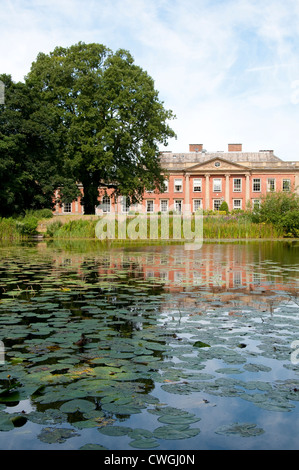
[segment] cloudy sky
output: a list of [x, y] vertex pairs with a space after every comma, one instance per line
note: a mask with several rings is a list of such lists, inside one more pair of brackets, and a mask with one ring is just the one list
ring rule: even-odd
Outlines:
[[129, 50], [137, 63], [153, 77], [160, 97], [167, 109], [172, 109], [177, 117], [171, 124], [177, 135], [177, 140], [170, 140], [167, 150], [178, 152], [188, 151], [189, 143], [203, 144], [208, 151], [227, 150], [227, 143], [243, 143], [243, 151], [257, 151], [261, 149], [273, 149], [276, 155], [285, 160], [299, 160], [299, 0], [80, 0], [0, 0], [0, 34], [1, 44], [0, 73], [10, 73], [14, 81], [22, 81], [39, 52], [49, 53], [57, 46], [69, 46], [80, 41], [101, 43], [115, 51], [120, 48]]

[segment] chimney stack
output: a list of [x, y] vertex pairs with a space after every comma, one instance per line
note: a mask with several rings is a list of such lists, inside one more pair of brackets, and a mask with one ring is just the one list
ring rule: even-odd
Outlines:
[[201, 152], [203, 148], [203, 144], [189, 144], [189, 152]]
[[231, 152], [242, 152], [242, 144], [228, 144], [228, 151]]

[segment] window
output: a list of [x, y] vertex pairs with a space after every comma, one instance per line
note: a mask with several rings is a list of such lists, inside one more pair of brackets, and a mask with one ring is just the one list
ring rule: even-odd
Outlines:
[[161, 212], [167, 212], [168, 210], [168, 200], [161, 200], [160, 203], [160, 208]]
[[202, 203], [201, 199], [194, 199], [193, 202], [193, 211], [196, 212], [196, 211], [201, 209], [202, 205]]
[[182, 179], [175, 179], [174, 182], [174, 191], [177, 192], [182, 192]]
[[253, 208], [254, 210], [258, 210], [260, 206], [261, 202], [259, 199], [253, 199]]
[[193, 179], [193, 191], [196, 192], [201, 192], [202, 190], [202, 179], [200, 178], [198, 179]]
[[152, 200], [147, 200], [146, 203], [146, 208], [147, 212], [154, 212], [154, 201]]
[[275, 178], [268, 178], [267, 183], [267, 191], [275, 191], [276, 186], [276, 182]]
[[220, 165], [220, 162], [216, 161], [218, 162], [215, 162], [215, 167], [220, 167], [221, 163]]
[[110, 213], [110, 197], [108, 196], [103, 196], [102, 200], [102, 204], [101, 207], [103, 211], [103, 213]]
[[222, 188], [222, 181], [219, 177], [219, 179], [214, 178], [213, 181], [213, 191], [216, 192], [221, 192]]
[[233, 191], [236, 192], [241, 192], [242, 186], [242, 182], [241, 178], [234, 178], [233, 181]]
[[218, 211], [220, 207], [222, 202], [221, 199], [214, 199], [213, 202], [213, 206], [214, 210], [217, 210]]
[[164, 180], [164, 192], [168, 192], [169, 188], [169, 181], [168, 180]]
[[290, 191], [291, 187], [291, 183], [290, 179], [283, 179], [283, 183], [282, 187], [283, 191]]
[[72, 204], [70, 203], [65, 203], [63, 207], [63, 212], [67, 213], [71, 213], [72, 211]]
[[233, 209], [241, 209], [242, 207], [242, 200], [240, 199], [234, 199], [233, 202]]
[[261, 182], [260, 178], [254, 178], [253, 181], [253, 192], [261, 192]]
[[125, 197], [122, 197], [121, 202], [121, 204], [122, 212], [125, 213], [129, 212], [130, 208], [130, 202], [129, 198]]
[[182, 209], [182, 200], [175, 200], [175, 210], [176, 212], [181, 213]]

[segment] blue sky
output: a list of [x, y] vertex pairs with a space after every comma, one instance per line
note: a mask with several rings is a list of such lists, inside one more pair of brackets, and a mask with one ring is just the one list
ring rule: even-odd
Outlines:
[[153, 77], [160, 97], [167, 109], [172, 109], [178, 118], [171, 123], [177, 134], [177, 139], [170, 141], [167, 149], [176, 152], [187, 152], [189, 143], [202, 143], [208, 151], [227, 150], [227, 143], [243, 143], [243, 151], [257, 151], [261, 149], [273, 149], [276, 155], [285, 160], [299, 160], [299, 0], [84, 0], [1, 0], [0, 19], [1, 29], [0, 33], [1, 45], [0, 73], [10, 73], [15, 81], [22, 81], [39, 52], [49, 53], [57, 46], [69, 46], [80, 41], [101, 43], [114, 51], [120, 48], [129, 50], [137, 63]]

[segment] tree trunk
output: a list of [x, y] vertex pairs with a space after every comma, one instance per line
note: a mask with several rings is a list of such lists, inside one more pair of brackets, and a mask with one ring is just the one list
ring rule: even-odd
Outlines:
[[82, 179], [83, 189], [83, 194], [82, 203], [84, 207], [84, 214], [91, 215], [95, 214], [95, 209], [99, 202], [98, 200], [99, 192], [98, 185], [99, 187], [98, 179], [91, 175], [87, 175]]

